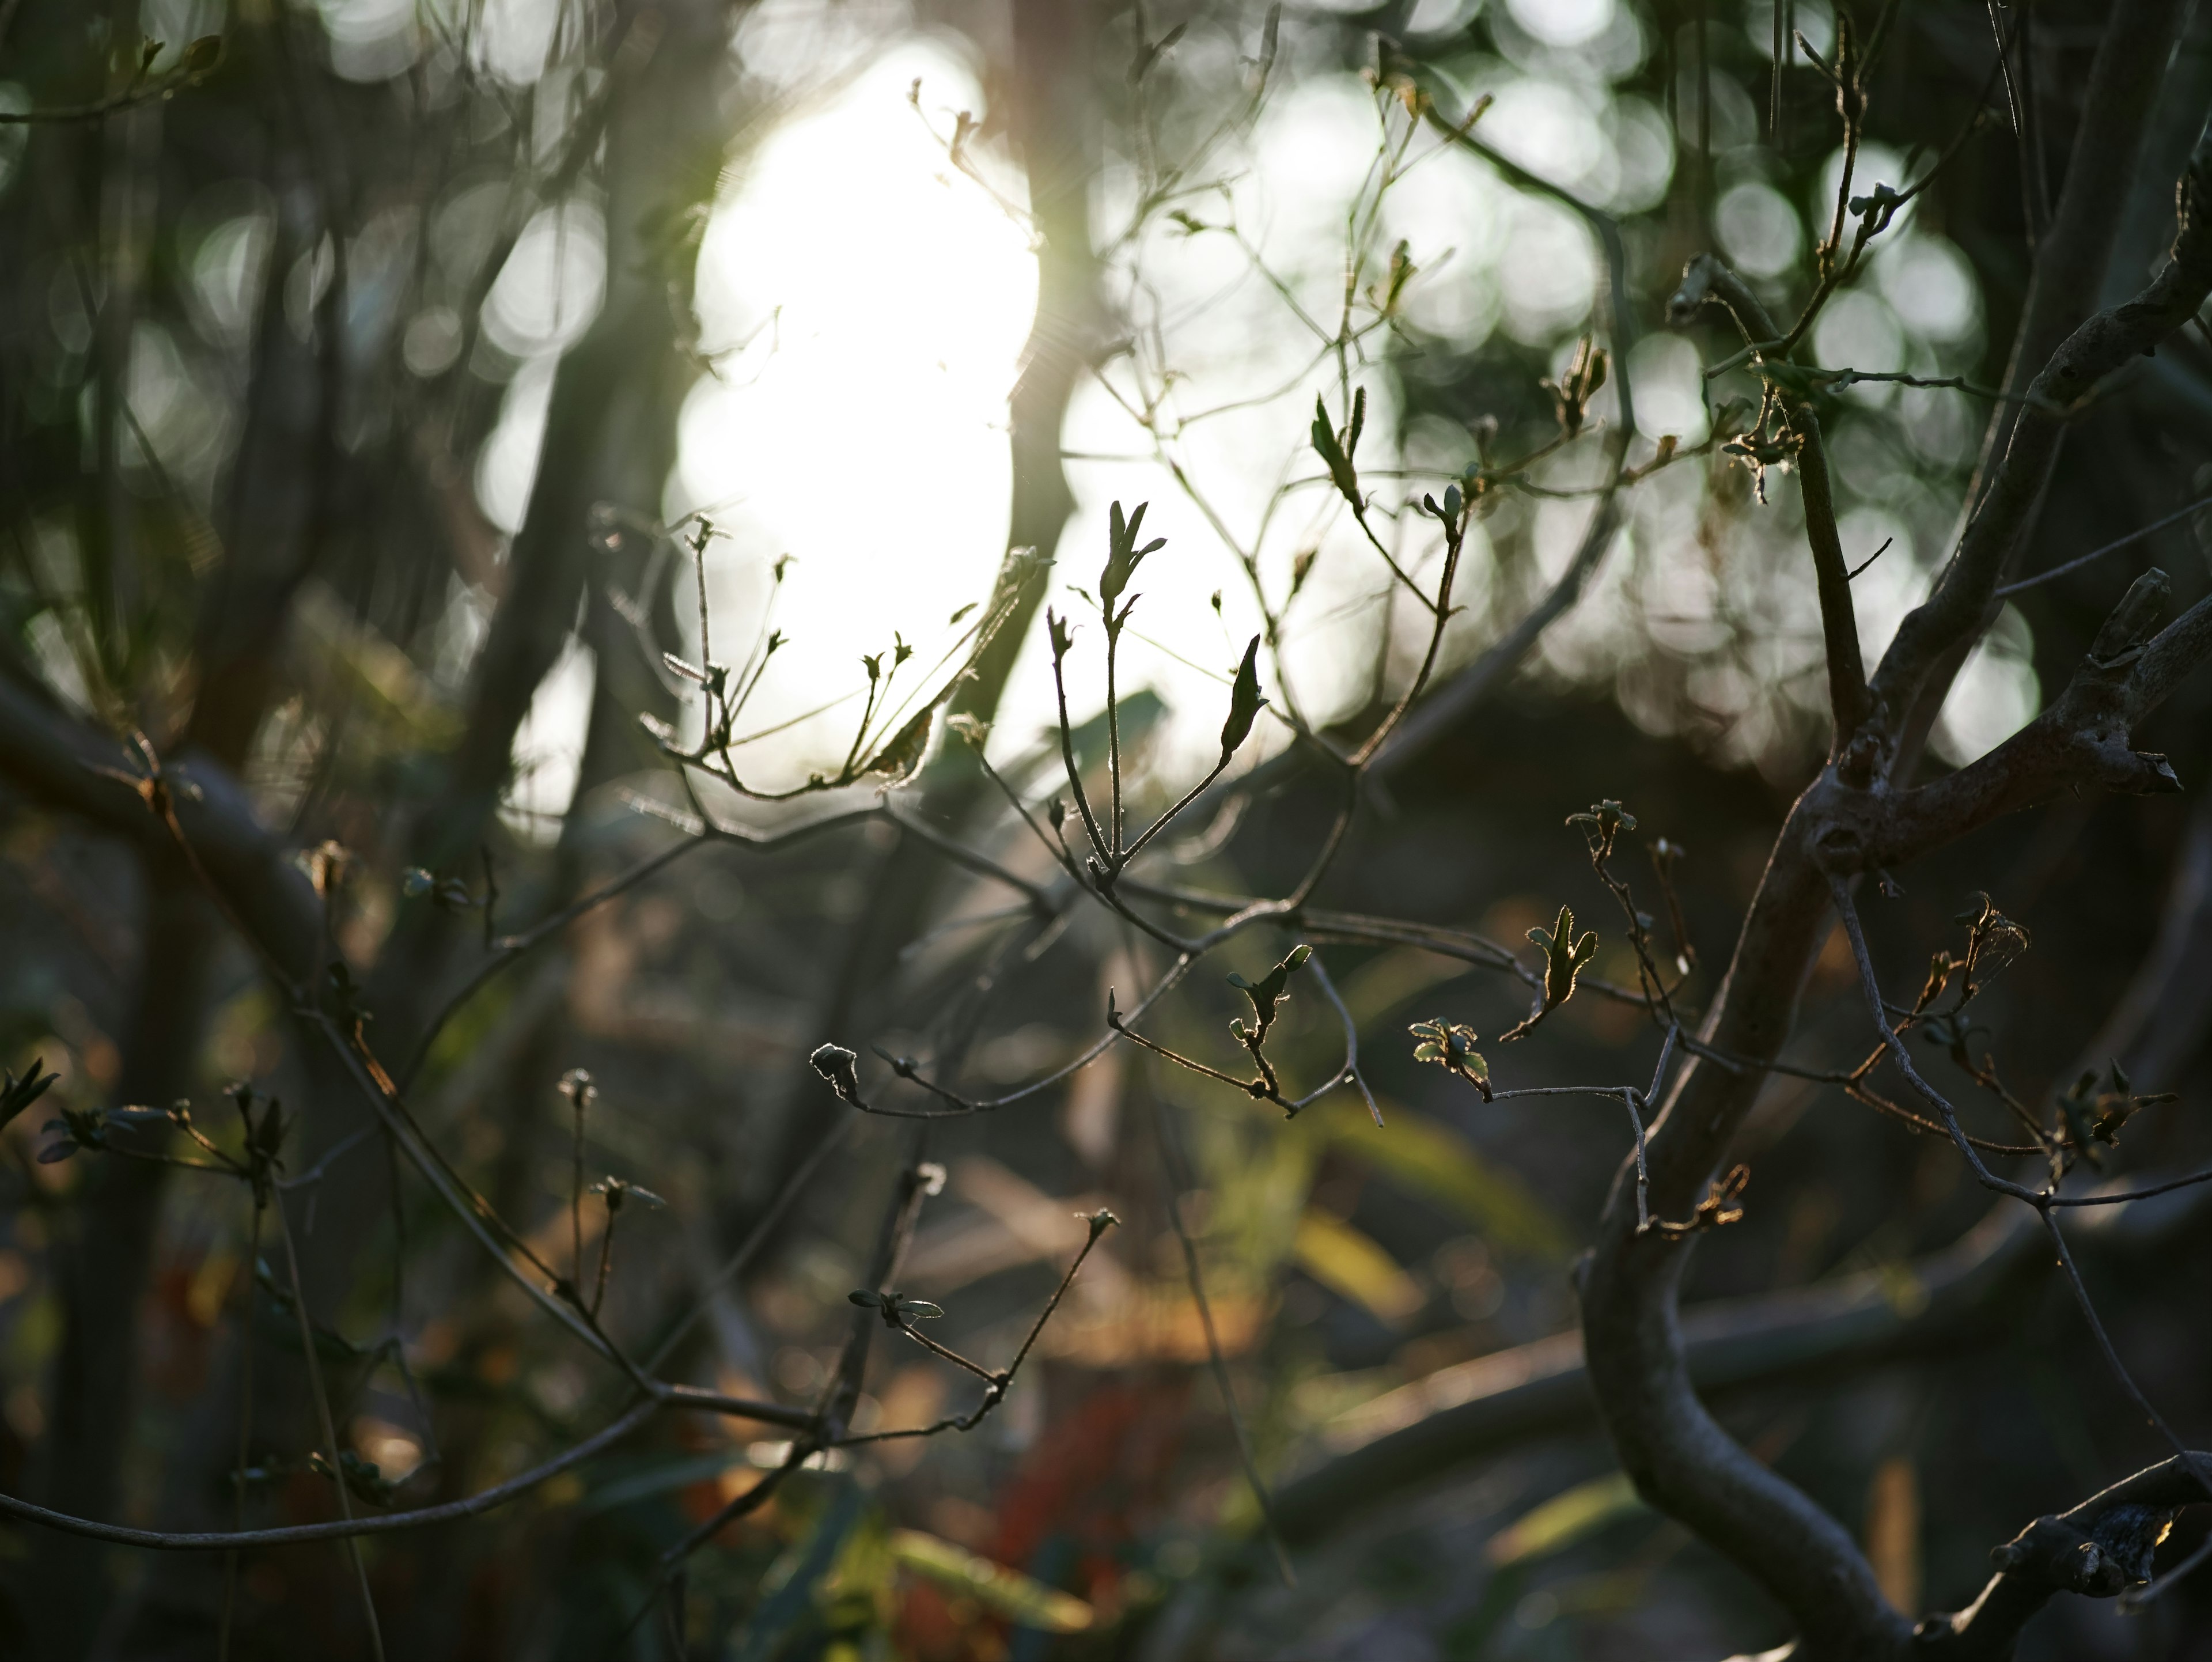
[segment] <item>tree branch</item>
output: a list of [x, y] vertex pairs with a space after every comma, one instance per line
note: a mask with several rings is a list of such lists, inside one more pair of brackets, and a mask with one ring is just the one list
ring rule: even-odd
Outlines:
[[1999, 1568], [1972, 1605], [1954, 1615], [1931, 1617], [1917, 1629], [1914, 1654], [1962, 1662], [2008, 1662], [2024, 1623], [2058, 1592], [2107, 1598], [2148, 1580], [2155, 1548], [2182, 1507], [2207, 1501], [2208, 1494], [2192, 1466], [2212, 1459], [2212, 1455], [2195, 1452], [2170, 1458], [2112, 1485], [2063, 1514], [2042, 1516], [1990, 1555]]
[[1963, 769], [1894, 798], [1869, 856], [1869, 864], [1901, 864], [2007, 813], [2086, 785], [2137, 794], [2179, 791], [2182, 784], [2163, 756], [2132, 749], [2130, 731], [2166, 700], [2185, 675], [2212, 655], [2212, 597], [2201, 601], [2154, 637], [2146, 638], [2168, 592], [2165, 573], [2153, 569], [2137, 579], [2101, 628], [2088, 654], [2058, 698], [2012, 738]]
[[[1842, 549], [1821, 429], [1809, 399], [1792, 393], [1784, 399], [1790, 429], [1795, 436], [1808, 541], [1812, 552], [1823, 628], [1832, 718], [1831, 756], [1840, 754], [1867, 717], [1870, 704], [1850, 590], [1850, 570]], [[1737, 275], [1711, 253], [1702, 253], [1688, 263], [1681, 284], [1668, 304], [1670, 321], [1686, 323], [1705, 303], [1718, 304], [1729, 313], [1755, 362], [1765, 363], [1777, 336], [1776, 326], [1758, 299]], [[1780, 384], [1769, 380], [1770, 397]], [[1774, 362], [1786, 360], [1786, 350]]]
[[2212, 289], [2212, 124], [2201, 135], [2177, 188], [2178, 229], [2167, 261], [2146, 289], [2132, 300], [2090, 316], [2068, 336], [2030, 385], [1996, 473], [1930, 598], [1905, 618], [1874, 677], [1874, 692], [1895, 735], [1939, 662], [1983, 628], [1995, 593], [2029, 527], [2066, 423], [2055, 411], [2075, 411], [2094, 396], [2100, 382], [2136, 356], [2154, 352], [2160, 342], [2194, 316]]
[[[2001, 1202], [1949, 1247], [1916, 1260], [1770, 1294], [1705, 1303], [1682, 1312], [1680, 1325], [1690, 1379], [1701, 1394], [1717, 1397], [1798, 1381], [1826, 1387], [1842, 1373], [2001, 1337], [2012, 1303], [2048, 1263], [2036, 1218], [2018, 1206]], [[1597, 1417], [1580, 1333], [1569, 1331], [1455, 1365], [1389, 1392], [1343, 1416], [1322, 1432], [1335, 1457], [1281, 1486], [1277, 1495], [1279, 1520], [1288, 1538], [1298, 1543], [1327, 1537], [1352, 1513], [1434, 1480], [1454, 1467], [1543, 1436], [1577, 1434]], [[2201, 1190], [2185, 1204], [2159, 1208], [2115, 1204], [2081, 1227], [2084, 1248], [2119, 1255], [2161, 1251], [2203, 1219], [2212, 1196]]]

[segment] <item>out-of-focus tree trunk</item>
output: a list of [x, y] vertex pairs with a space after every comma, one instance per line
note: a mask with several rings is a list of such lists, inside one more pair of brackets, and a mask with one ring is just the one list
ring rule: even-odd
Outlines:
[[[55, 1257], [62, 1334], [48, 1392], [50, 1426], [41, 1452], [48, 1504], [92, 1519], [114, 1516], [137, 1407], [141, 1306], [149, 1284], [166, 1169], [149, 1160], [88, 1160], [85, 1196]], [[126, 401], [137, 300], [152, 232], [162, 118], [158, 107], [131, 112], [92, 136], [101, 154], [100, 242], [102, 283], [94, 327], [94, 469], [85, 481], [81, 525], [94, 625], [110, 663], [127, 674], [141, 597], [131, 495], [121, 478], [124, 446], [138, 442]], [[144, 953], [114, 1099], [119, 1105], [165, 1105], [192, 1091], [203, 1031], [207, 979], [218, 940], [218, 916], [185, 859], [163, 849], [144, 859]], [[109, 1602], [104, 1583], [105, 1548], [79, 1537], [41, 1531], [34, 1549], [32, 1614], [46, 1654], [86, 1654]], [[218, 673], [211, 706], [224, 713], [202, 746], [234, 773], [241, 764], [270, 684], [265, 671], [240, 678]], [[272, 659], [283, 607], [227, 608], [211, 590], [201, 633], [229, 635], [227, 666]], [[300, 434], [270, 423], [241, 451], [237, 474], [289, 478]], [[261, 335], [292, 345], [282, 320], [280, 267], [274, 268]], [[297, 348], [268, 366], [267, 383], [281, 397], [295, 390]], [[274, 527], [262, 543], [284, 542], [286, 557], [303, 562], [307, 554]], [[135, 31], [137, 9], [128, 6], [117, 17]], [[308, 362], [307, 401], [313, 414], [314, 365]]]
[[[60, 1347], [51, 1380], [44, 1503], [77, 1516], [107, 1519], [116, 1514], [123, 1457], [129, 1447], [138, 1360], [138, 1317], [149, 1280], [165, 1168], [151, 1162], [111, 1157], [85, 1160], [85, 1190], [53, 1260], [64, 1315]], [[141, 983], [114, 1098], [120, 1103], [165, 1104], [183, 1093], [191, 1078], [201, 1038], [206, 976], [216, 937], [213, 911], [181, 860], [149, 859]], [[29, 1613], [39, 1629], [41, 1656], [82, 1657], [110, 1601], [103, 1574], [107, 1549], [74, 1536], [43, 1531], [33, 1537], [34, 1567]]]
[[[726, 140], [718, 99], [726, 55], [726, 9], [703, 0], [679, 5], [626, 7], [606, 136], [606, 299], [598, 319], [557, 368], [532, 497], [507, 561], [501, 600], [472, 672], [463, 738], [445, 761], [441, 786], [416, 823], [415, 861], [438, 872], [467, 864], [490, 827], [509, 777], [515, 736], [538, 691], [577, 626], [591, 567], [591, 509], [651, 481], [647, 512], [658, 512], [659, 484], [672, 464], [676, 408], [688, 368], [678, 350], [677, 326], [689, 302], [681, 279], [690, 256], [684, 232], [695, 211], [711, 200]], [[370, 989], [383, 1045], [404, 1056], [433, 1010], [443, 960], [461, 927], [433, 908], [410, 910], [387, 947]]]
[[[725, 9], [708, 0], [635, 9], [626, 37], [639, 46], [609, 123], [608, 301], [599, 320], [559, 371], [531, 510], [510, 562], [506, 596], [476, 672], [465, 737], [418, 838], [425, 862], [443, 866], [471, 851], [487, 830], [506, 780], [515, 731], [575, 622], [586, 578], [589, 508], [604, 496], [653, 511], [673, 456], [675, 417], [688, 368], [675, 342], [684, 301], [665, 281], [687, 208], [711, 193], [723, 146], [717, 95], [725, 55]], [[186, 742], [235, 776], [265, 711], [290, 603], [328, 533], [338, 363], [329, 306], [313, 344], [296, 339], [285, 315], [283, 283], [292, 260], [334, 225], [288, 226], [269, 268], [245, 431], [225, 508], [225, 565], [209, 591], [196, 641], [200, 673]], [[137, 1313], [149, 1270], [162, 1185], [160, 1166], [112, 1160], [96, 1162], [78, 1228], [62, 1256], [64, 1334], [43, 1458], [51, 1502], [84, 1517], [113, 1517], [137, 1363]], [[222, 926], [183, 863], [150, 861], [147, 966], [118, 1100], [163, 1104], [191, 1090], [204, 1023], [205, 972]], [[42, 1654], [86, 1655], [109, 1603], [101, 1577], [106, 1549], [73, 1536], [41, 1533], [38, 1543]], [[382, 1161], [367, 1157], [353, 1181], [329, 1185], [302, 1256], [311, 1304], [325, 1309], [360, 1269], [361, 1249], [389, 1208]], [[222, 1385], [194, 1423], [224, 1434], [197, 1439], [164, 1482], [167, 1519], [204, 1528], [228, 1524], [222, 1476], [232, 1461], [239, 1359], [229, 1344], [211, 1373]], [[451, 928], [432, 926], [395, 940], [371, 999], [381, 1045], [393, 1050], [426, 1020]], [[177, 1635], [185, 1602], [204, 1616], [206, 1565], [179, 1562], [176, 1576], [155, 1565], [149, 1592], [163, 1619], [133, 1624], [149, 1642]], [[342, 1079], [330, 1078], [312, 1102], [299, 1166], [362, 1124], [365, 1112]], [[616, 670], [606, 696], [644, 698], [632, 675]], [[592, 778], [619, 765], [602, 740]], [[611, 661], [619, 642], [595, 640]]]

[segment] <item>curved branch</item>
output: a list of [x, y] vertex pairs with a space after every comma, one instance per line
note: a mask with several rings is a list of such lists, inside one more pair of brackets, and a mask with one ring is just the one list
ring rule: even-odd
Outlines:
[[[1804, 1494], [1754, 1458], [1714, 1420], [1698, 1396], [1675, 1306], [1691, 1245], [1638, 1230], [1632, 1168], [1625, 1161], [1600, 1223], [1598, 1241], [1580, 1276], [1589, 1381], [1626, 1470], [1647, 1501], [1686, 1524], [1759, 1580], [1786, 1610], [1812, 1656], [1850, 1655], [1903, 1643], [1910, 1629], [1889, 1605], [1851, 1535]], [[1721, 1163], [1794, 1026], [1802, 983], [1828, 928], [1828, 886], [1814, 851], [1816, 836], [1829, 823], [1836, 794], [1825, 778], [1802, 797], [1780, 835], [1717, 1000], [1698, 1038], [1738, 1062], [1723, 1067], [1693, 1048], [1647, 1139], [1651, 1211], [1660, 1216], [1686, 1216]]]
[[[1950, 1246], [1922, 1258], [1771, 1294], [1704, 1303], [1683, 1312], [1680, 1325], [1692, 1381], [1701, 1393], [1717, 1396], [1800, 1381], [1825, 1387], [1842, 1373], [2001, 1337], [2013, 1299], [2050, 1263], [2035, 1216], [2015, 1204], [2000, 1203]], [[1597, 1419], [1580, 1334], [1572, 1330], [1463, 1362], [1398, 1388], [1340, 1416], [1322, 1433], [1334, 1457], [1280, 1487], [1278, 1515], [1286, 1535], [1297, 1543], [1324, 1538], [1353, 1513], [1432, 1480], [1454, 1467], [1543, 1436], [1580, 1434]], [[2081, 1227], [2083, 1247], [2124, 1254], [2154, 1251], [2176, 1239], [2203, 1216], [2212, 1196], [2201, 1190], [2187, 1203], [2155, 1208], [2118, 1204]], [[2114, 1202], [2139, 1197], [2131, 1191], [2111, 1195]]]
[[1999, 1569], [1972, 1606], [1956, 1614], [1930, 1617], [1916, 1629], [1915, 1653], [1954, 1662], [2007, 1662], [2021, 1628], [2055, 1593], [2063, 1592], [2110, 1598], [2149, 1580], [2154, 1549], [2183, 1507], [2207, 1501], [2207, 1493], [2192, 1466], [2212, 1457], [2193, 1452], [2171, 1457], [2101, 1491], [2064, 1513], [2041, 1517], [1991, 1555]]
[[660, 1408], [659, 1403], [649, 1400], [638, 1404], [597, 1434], [554, 1458], [490, 1488], [457, 1501], [395, 1513], [256, 1531], [191, 1532], [164, 1532], [100, 1523], [55, 1512], [11, 1495], [0, 1495], [0, 1513], [47, 1528], [114, 1543], [157, 1550], [201, 1551], [287, 1545], [403, 1531], [471, 1518], [500, 1507], [607, 1449], [640, 1427]]

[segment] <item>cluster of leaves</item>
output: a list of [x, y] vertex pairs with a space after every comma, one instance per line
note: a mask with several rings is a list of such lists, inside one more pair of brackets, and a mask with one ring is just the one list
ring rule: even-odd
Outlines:
[[1741, 1221], [1745, 1212], [1737, 1202], [1751, 1178], [1748, 1166], [1739, 1164], [1709, 1185], [1707, 1195], [1697, 1203], [1689, 1220], [1677, 1222], [1661, 1219], [1649, 1220], [1644, 1227], [1673, 1241], [1684, 1239], [1701, 1233]]
[[2057, 1099], [2067, 1146], [2096, 1166], [2103, 1163], [2099, 1146], [2117, 1147], [2119, 1132], [2133, 1115], [2143, 1107], [2180, 1100], [2178, 1093], [2137, 1093], [2117, 1061], [2108, 1063], [2106, 1087], [2100, 1091], [2095, 1070], [2085, 1071], [2066, 1093]]
[[1472, 1027], [1460, 1024], [1448, 1024], [1440, 1018], [1410, 1025], [1409, 1032], [1418, 1042], [1413, 1053], [1415, 1062], [1437, 1064], [1475, 1087], [1486, 1102], [1493, 1099], [1487, 1062], [1474, 1048], [1480, 1038]]

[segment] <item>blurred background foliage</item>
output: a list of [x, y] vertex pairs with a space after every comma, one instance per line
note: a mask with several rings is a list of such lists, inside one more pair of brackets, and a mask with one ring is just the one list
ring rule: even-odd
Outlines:
[[[586, 1068], [601, 1097], [586, 1127], [592, 1172], [642, 1184], [668, 1202], [626, 1216], [609, 1323], [681, 1379], [804, 1403], [829, 1377], [903, 1137], [886, 1122], [842, 1127], [804, 1056], [822, 1040], [950, 1047], [978, 1088], [1011, 1087], [1073, 1057], [1154, 971], [1103, 914], [1042, 924], [885, 822], [759, 855], [717, 847], [671, 866], [488, 983], [437, 1029], [495, 934], [550, 915], [670, 844], [683, 799], [641, 715], [696, 742], [701, 718], [662, 651], [696, 661], [750, 642], [763, 668], [739, 747], [764, 789], [836, 771], [865, 685], [854, 660], [910, 641], [933, 664], [1013, 545], [1058, 554], [1045, 587], [1085, 617], [1109, 502], [1151, 501], [1121, 726], [1137, 801], [1164, 806], [1205, 771], [1243, 642], [1265, 639], [1256, 807], [1178, 826], [1163, 880], [1279, 893], [1326, 831], [1333, 801], [1285, 762], [1290, 717], [1362, 731], [1406, 682], [1424, 624], [1333, 488], [1307, 437], [1362, 393], [1374, 533], [1432, 582], [1440, 553], [1401, 502], [1540, 452], [1480, 502], [1446, 674], [1504, 636], [1568, 568], [1631, 391], [1644, 471], [1580, 600], [1507, 688], [1392, 764], [1318, 904], [1476, 931], [1519, 949], [1564, 901], [1601, 933], [1596, 975], [1635, 971], [1563, 815], [1602, 796], [1686, 849], [1689, 998], [1707, 995], [1788, 798], [1817, 766], [1825, 728], [1818, 616], [1793, 479], [1760, 478], [1721, 442], [1758, 385], [1716, 325], [1669, 328], [1664, 303], [1691, 254], [1717, 247], [1778, 307], [1808, 289], [1840, 167], [1832, 93], [1771, 8], [1733, 0], [1331, 0], [1119, 9], [1077, 0], [0, 0], [0, 111], [96, 113], [0, 126], [0, 604], [5, 678], [42, 705], [236, 776], [264, 823], [299, 849], [345, 851], [330, 923], [388, 1063], [434, 1035], [412, 1081], [416, 1115], [467, 1178], [550, 1254], [568, 1250], [571, 1110], [555, 1088]], [[1046, 1331], [1035, 1370], [974, 1434], [839, 1453], [693, 1559], [690, 1654], [750, 1658], [1714, 1658], [1774, 1641], [1776, 1613], [1741, 1574], [1642, 1508], [1578, 1398], [1513, 1433], [1326, 1483], [1346, 1459], [1488, 1387], [1569, 1330], [1571, 1259], [1628, 1144], [1619, 1115], [1589, 1101], [1484, 1105], [1403, 1030], [1447, 1019], [1488, 1036], [1522, 1014], [1525, 989], [1416, 947], [1324, 947], [1386, 1123], [1340, 1091], [1295, 1119], [1125, 1048], [1001, 1114], [935, 1131], [949, 1181], [917, 1236], [905, 1290], [945, 1306], [944, 1337], [972, 1355], [1010, 1355], [1097, 1208], [1122, 1218]], [[391, 1166], [184, 863], [88, 829], [0, 768], [6, 1061], [35, 1057], [63, 1108], [180, 1099], [213, 1124], [228, 1084], [301, 1113], [289, 1171], [310, 1302], [346, 1441], [418, 1507], [486, 1487], [598, 1428], [611, 1382], [476, 1254], [451, 1215]], [[250, 1348], [261, 1379], [243, 1515], [272, 1524], [329, 1515], [291, 1320], [231, 1186], [91, 1157], [41, 1164], [41, 1110], [9, 1126], [0, 1202], [0, 1483], [16, 1494], [159, 1527], [227, 1527]], [[1900, 1602], [1962, 1602], [1988, 1548], [2158, 1452], [2113, 1399], [2052, 1288], [2009, 1276], [1942, 1331], [1724, 1398], [1731, 1425], [1870, 1542]], [[1871, 75], [1859, 180], [1901, 186], [1948, 159], [1829, 307], [1810, 357], [1826, 368], [2000, 380], [2103, 9], [2070, 0], [1905, 0]], [[483, 1519], [378, 1538], [362, 1549], [391, 1654], [575, 1659], [672, 1653], [645, 1622], [657, 1555], [783, 1458], [746, 1422], [666, 1422]], [[2103, 1027], [2163, 924], [2195, 891], [2211, 822], [2205, 691], [2185, 689], [2144, 742], [2169, 752], [2191, 801], [2071, 801], [2008, 822], [1902, 876], [1875, 927], [1910, 958], [1949, 942], [1977, 888], [2034, 933], [1979, 1009], [2015, 1089], [2045, 1097]], [[1923, 1257], [1980, 1215], [1949, 1154], [1838, 1097], [1778, 1078], [1747, 1149], [1747, 1199], [1695, 1262], [1693, 1300], [1872, 1272], [1908, 1318]], [[1824, 413], [1869, 652], [1947, 555], [1990, 405], [1969, 391], [1861, 383]], [[2042, 569], [2212, 490], [2212, 354], [2185, 335], [2069, 436], [2027, 565]], [[225, 1576], [214, 1562], [0, 1532], [10, 1654], [213, 1655]], [[2064, 681], [2141, 551], [2021, 594], [1984, 639], [1938, 728], [1933, 767], [1971, 759]], [[2090, 1273], [2153, 1397], [2202, 1433], [2208, 1290], [2194, 1205], [2100, 1248]], [[342, 1554], [326, 1547], [246, 1555], [231, 1654], [368, 1654]], [[1058, 764], [1035, 591], [951, 706], [992, 722], [986, 752], [1031, 801]], [[2212, 93], [2212, 21], [2200, 10], [2169, 77], [2112, 272], [2130, 293], [2163, 251], [2172, 180]], [[1642, 1077], [1650, 1044], [1636, 1010], [1586, 997], [1491, 1063], [1516, 1085]], [[2128, 1164], [2203, 1154], [2201, 1008], [2136, 1013], [2144, 1087], [2185, 1094], [2129, 1135]], [[2133, 1622], [2103, 1604], [2055, 1606], [2026, 1644], [2038, 1656], [2176, 1657], [2204, 1644], [2206, 1593], [2188, 1587]], [[966, 752], [936, 752], [908, 810], [1040, 882], [1054, 874]], [[1259, 974], [1294, 940], [1240, 942], [1163, 1006], [1154, 1035], [1187, 1055], [1232, 1057], [1222, 971]], [[915, 1424], [967, 1403], [967, 1385], [920, 1350], [879, 1355], [860, 1428]], [[1850, 1055], [1858, 1019], [1841, 948], [1822, 958], [1798, 1043], [1808, 1060]], [[1300, 987], [1273, 1054], [1308, 1089], [1339, 1064], [1341, 1032]], [[1222, 1379], [1275, 1492], [1296, 1587], [1261, 1546]], [[2149, 545], [2183, 602], [2206, 586], [2207, 527], [2182, 514]], [[1557, 384], [1587, 336], [1613, 355], [1581, 434], [1563, 434]], [[841, 1136], [738, 1281], [717, 1269], [826, 1137]], [[702, 787], [716, 812], [769, 830], [821, 806], [767, 807]], [[1442, 141], [1418, 119], [1419, 87], [1490, 158]], [[1833, 51], [1826, 0], [1793, 0], [1787, 21]], [[1593, 214], [1618, 223], [1626, 283], [1612, 293]], [[2017, 87], [1997, 75], [1992, 18], [2014, 46]], [[1103, 709], [1079, 652], [1079, 722]]]

